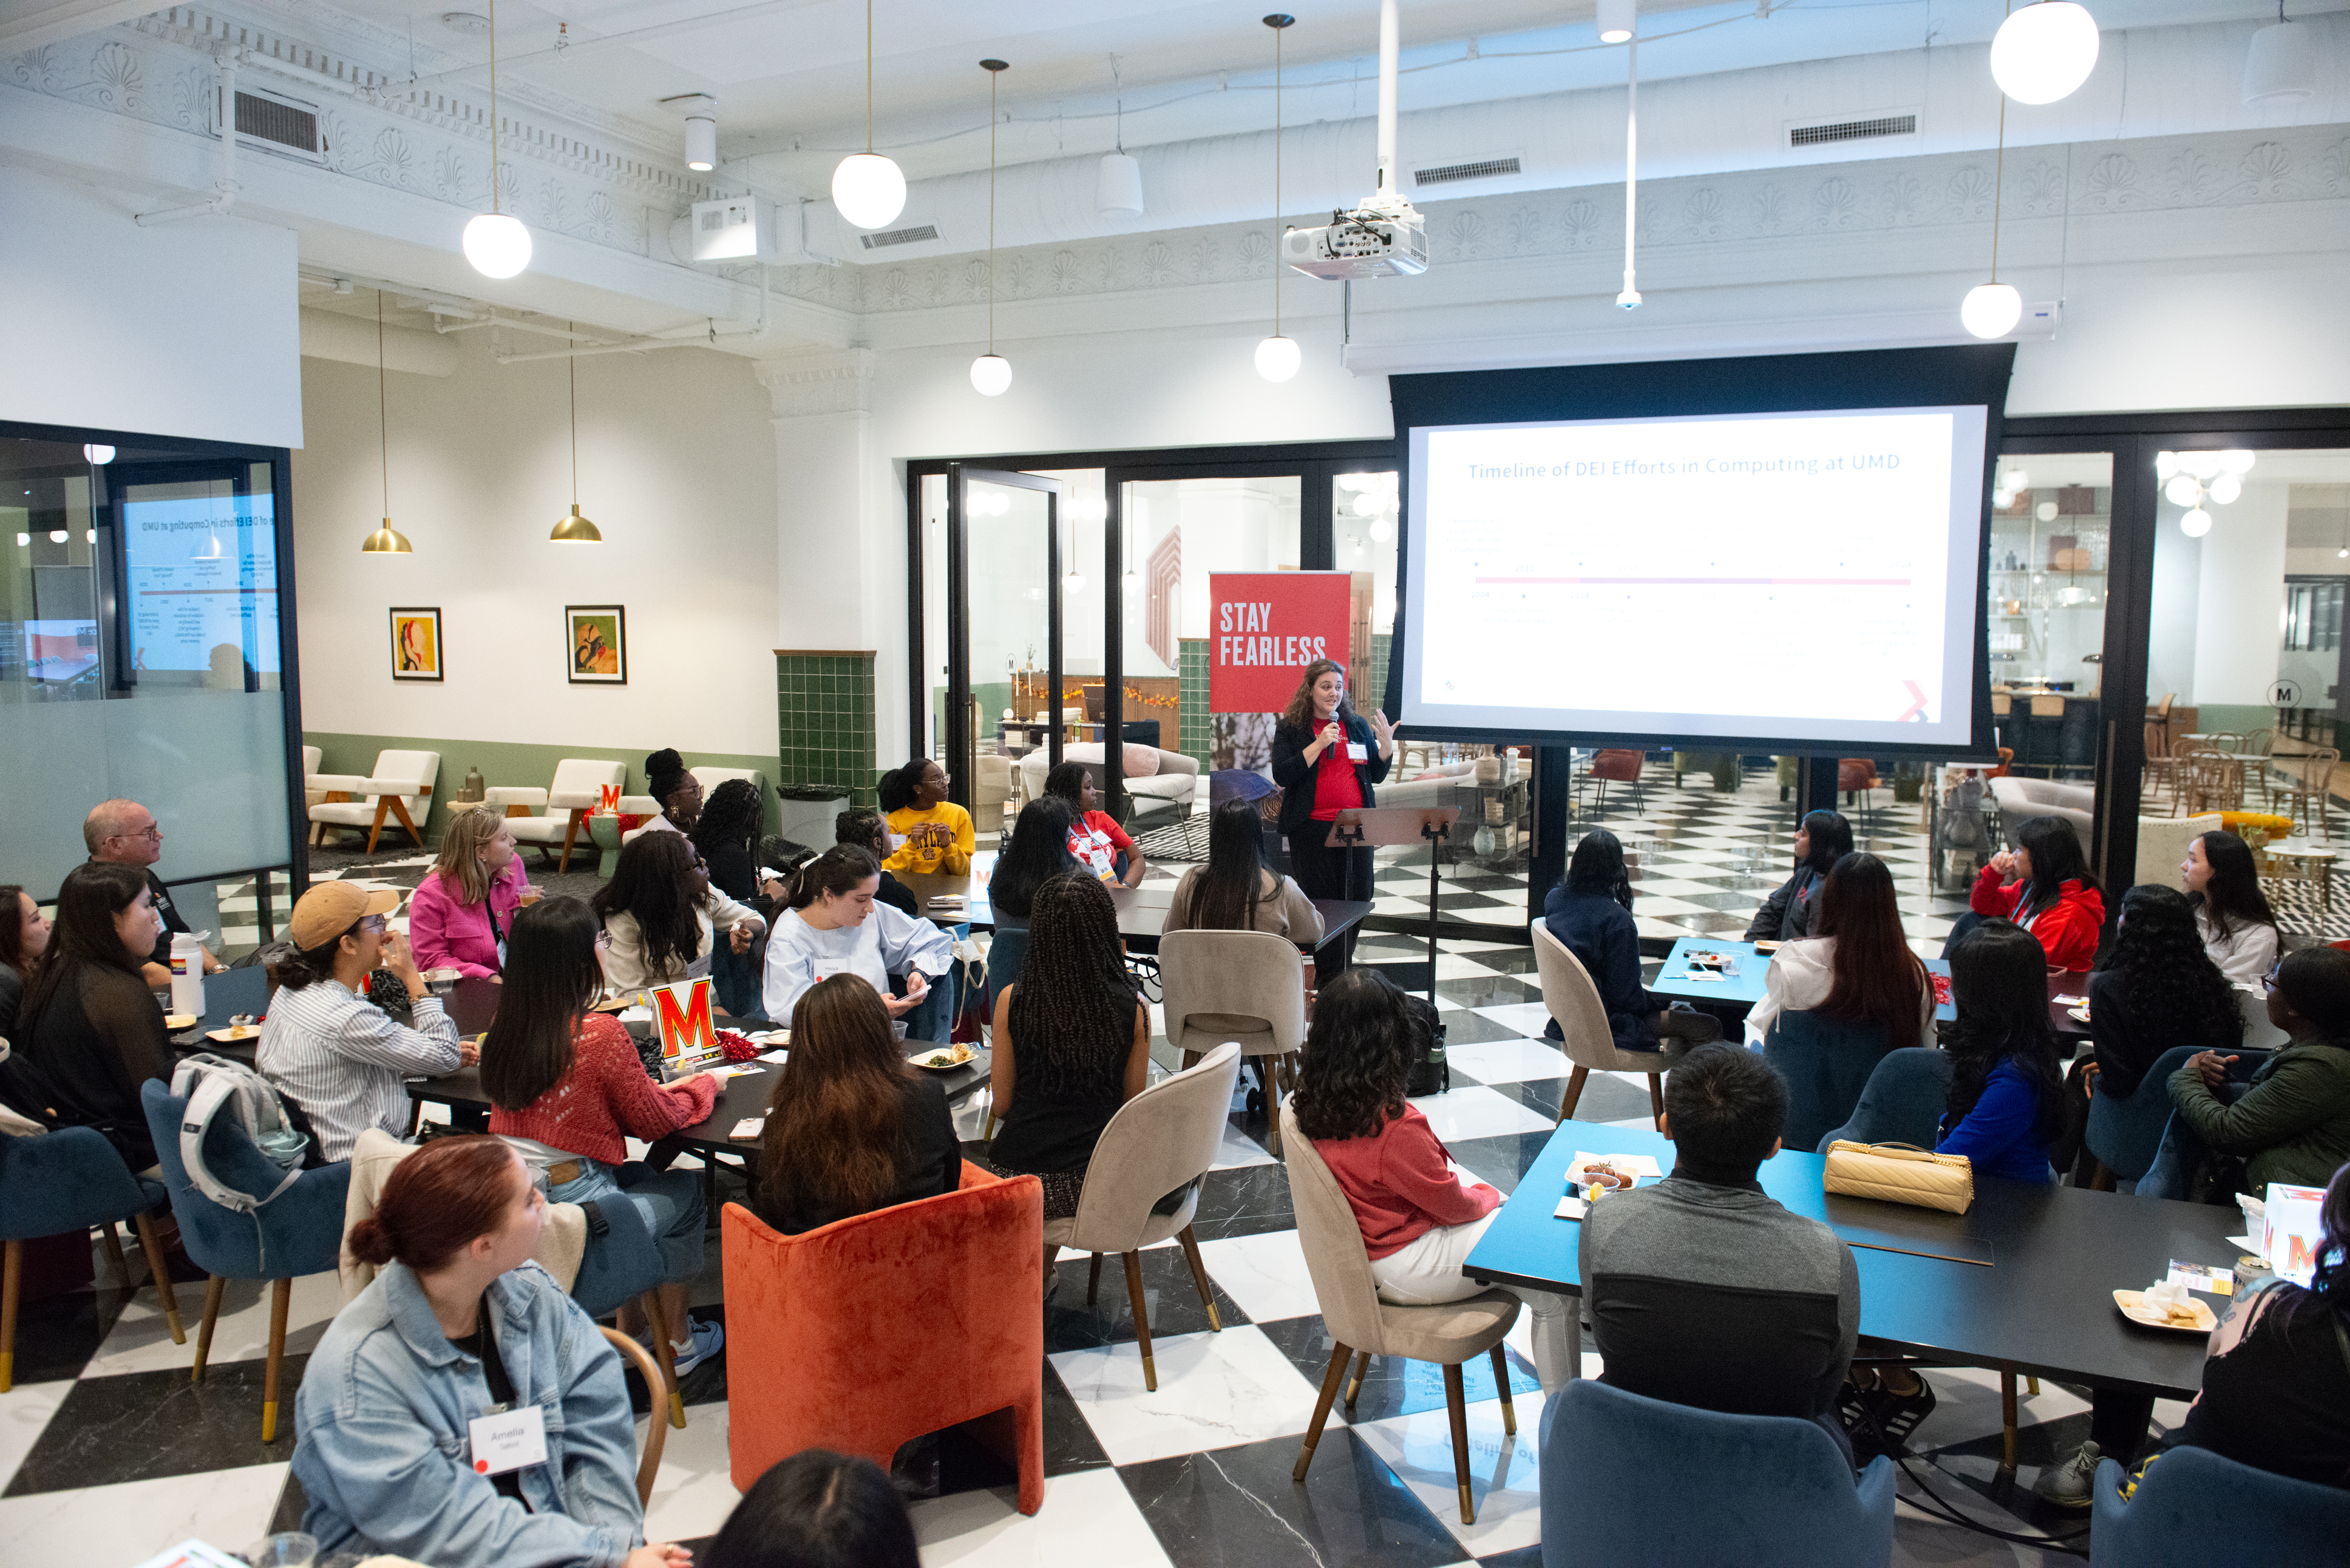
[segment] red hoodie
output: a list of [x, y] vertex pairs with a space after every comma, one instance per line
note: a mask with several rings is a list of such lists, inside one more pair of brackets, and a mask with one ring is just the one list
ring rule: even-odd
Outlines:
[[1499, 1190], [1480, 1181], [1468, 1186], [1454, 1171], [1445, 1147], [1418, 1107], [1407, 1105], [1402, 1116], [1387, 1121], [1372, 1137], [1346, 1139], [1314, 1139], [1314, 1145], [1353, 1208], [1371, 1261], [1386, 1258], [1432, 1229], [1464, 1224], [1482, 1218], [1501, 1204]]
[[[2057, 899], [2023, 925], [2042, 942], [2051, 967], [2074, 971], [2089, 971], [2100, 941], [2104, 910], [2101, 894], [2074, 879], [2062, 882]], [[2026, 883], [2001, 887], [2001, 872], [1986, 865], [1970, 892], [1970, 908], [1985, 916], [2013, 919]]]

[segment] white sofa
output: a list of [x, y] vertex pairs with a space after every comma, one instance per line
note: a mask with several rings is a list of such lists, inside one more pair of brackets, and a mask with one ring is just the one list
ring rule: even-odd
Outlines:
[[1471, 798], [1458, 794], [1476, 784], [1477, 759], [1467, 759], [1415, 769], [1414, 775], [1435, 775], [1404, 777], [1399, 750], [1399, 763], [1385, 783], [1376, 786], [1377, 805], [1382, 808], [1421, 808], [1457, 804], [1462, 811], [1447, 837], [1455, 845], [1468, 842], [1480, 826]]
[[486, 803], [506, 814], [509, 828], [519, 844], [538, 846], [543, 855], [555, 857], [559, 847], [558, 870], [567, 870], [574, 848], [583, 833], [585, 816], [599, 804], [603, 788], [623, 784], [627, 764], [618, 760], [560, 758], [549, 787], [491, 786], [484, 792]]
[[[2223, 825], [2220, 813], [2211, 813], [2186, 817], [2139, 817], [2137, 855], [2134, 871], [2134, 885], [2154, 884], [2176, 888], [2181, 887], [2181, 867], [2191, 841], [2205, 832], [2221, 831]], [[2116, 900], [2118, 893], [2108, 889], [2108, 903]]]
[[[1155, 772], [1144, 776], [1128, 776], [1122, 781], [1126, 793], [1134, 798], [1137, 814], [1150, 814], [1170, 807], [1178, 819], [1191, 815], [1201, 763], [1187, 753], [1163, 749], [1139, 747], [1130, 742], [1123, 749], [1129, 758], [1139, 749], [1154, 752], [1157, 761]], [[1041, 798], [1048, 768], [1048, 752], [1041, 747], [1018, 760], [1025, 800]], [[1068, 745], [1063, 751], [1064, 761], [1088, 763], [1096, 768], [1098, 787], [1099, 772], [1105, 761], [1103, 743], [1089, 742]]]
[[306, 781], [306, 792], [320, 791], [321, 800], [307, 808], [313, 842], [322, 842], [329, 827], [368, 831], [368, 853], [374, 853], [389, 812], [421, 849], [425, 842], [417, 819], [427, 815], [441, 758], [440, 753], [387, 750], [380, 753], [371, 774], [364, 775], [310, 774]]

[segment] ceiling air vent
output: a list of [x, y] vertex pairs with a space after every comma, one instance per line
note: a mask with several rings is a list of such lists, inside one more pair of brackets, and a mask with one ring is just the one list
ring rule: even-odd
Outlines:
[[1521, 160], [1515, 156], [1453, 164], [1414, 171], [1415, 187], [1424, 187], [1519, 174], [1521, 171]]
[[1789, 126], [1787, 145], [1792, 149], [1839, 144], [1866, 140], [1914, 136], [1918, 130], [1918, 118], [1915, 112], [1873, 118]]
[[859, 235], [863, 247], [868, 250], [937, 240], [940, 236], [936, 226], [927, 224]]
[[235, 129], [242, 142], [269, 151], [285, 152], [323, 164], [327, 150], [320, 133], [319, 119], [315, 106], [263, 90], [237, 89], [234, 106]]

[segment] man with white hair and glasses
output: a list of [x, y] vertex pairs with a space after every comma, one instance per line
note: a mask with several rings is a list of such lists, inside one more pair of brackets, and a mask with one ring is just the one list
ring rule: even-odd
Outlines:
[[[163, 835], [152, 814], [139, 803], [122, 797], [101, 802], [86, 815], [83, 831], [90, 862], [122, 864], [146, 872], [155, 909], [164, 924], [153, 950], [141, 969], [150, 986], [168, 985], [172, 975], [169, 968], [172, 933], [187, 933], [191, 929], [172, 902], [169, 891], [151, 868], [161, 857]], [[203, 967], [206, 973], [220, 972], [224, 967], [208, 949], [203, 950]]]

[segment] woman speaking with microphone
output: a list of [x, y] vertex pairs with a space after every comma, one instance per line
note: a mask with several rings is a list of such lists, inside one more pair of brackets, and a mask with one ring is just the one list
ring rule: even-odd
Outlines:
[[[1373, 857], [1371, 848], [1336, 846], [1327, 843], [1331, 823], [1341, 810], [1375, 805], [1374, 785], [1387, 778], [1395, 747], [1393, 729], [1383, 712], [1374, 711], [1367, 722], [1348, 704], [1345, 667], [1326, 659], [1310, 664], [1274, 731], [1272, 748], [1274, 779], [1284, 790], [1278, 827], [1287, 838], [1295, 879], [1310, 898], [1367, 899], [1372, 897]], [[1347, 966], [1352, 949], [1351, 937], [1337, 944], [1332, 973]]]

